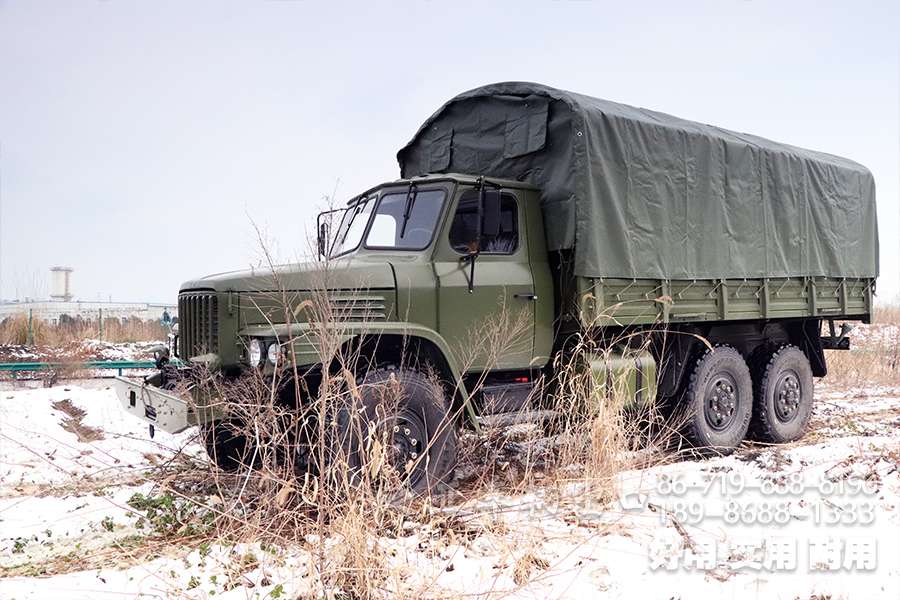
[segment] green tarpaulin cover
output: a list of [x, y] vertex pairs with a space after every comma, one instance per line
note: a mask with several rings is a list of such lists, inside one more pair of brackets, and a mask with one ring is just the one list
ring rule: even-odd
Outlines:
[[590, 277], [681, 279], [820, 276], [843, 277], [875, 277], [879, 269], [874, 179], [866, 168], [852, 161], [654, 112], [531, 83], [513, 82], [484, 86], [458, 95], [430, 117], [398, 155], [403, 178], [429, 173], [463, 173], [523, 181], [540, 188], [548, 244], [551, 250], [575, 249], [575, 274]]

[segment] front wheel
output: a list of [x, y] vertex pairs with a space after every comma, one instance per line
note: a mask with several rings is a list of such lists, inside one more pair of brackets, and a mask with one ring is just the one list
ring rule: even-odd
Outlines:
[[250, 446], [246, 437], [243, 432], [244, 427], [239, 421], [232, 419], [223, 419], [211, 422], [201, 426], [201, 436], [210, 460], [220, 469], [226, 472], [236, 472], [243, 466], [247, 466], [253, 459], [249, 451]]
[[[347, 467], [346, 480], [355, 487], [364, 483], [395, 492], [397, 482], [414, 494], [425, 494], [435, 491], [439, 484], [450, 477], [456, 460], [457, 439], [454, 424], [445, 402], [443, 389], [439, 383], [417, 371], [405, 370], [385, 370], [368, 373], [341, 406], [337, 407], [332, 424], [336, 438], [333, 450], [341, 454], [332, 464]], [[342, 474], [332, 472], [332, 480]]]
[[693, 446], [721, 453], [729, 453], [741, 443], [747, 433], [751, 417], [753, 388], [749, 370], [740, 353], [728, 346], [718, 346], [713, 349], [706, 348], [695, 354], [686, 390], [681, 402], [684, 435]]

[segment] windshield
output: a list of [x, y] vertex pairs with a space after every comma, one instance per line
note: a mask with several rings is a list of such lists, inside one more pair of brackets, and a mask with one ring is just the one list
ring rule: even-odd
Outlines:
[[372, 209], [375, 204], [375, 197], [371, 196], [362, 199], [356, 204], [347, 208], [344, 212], [336, 234], [330, 256], [334, 257], [354, 249], [359, 245]]
[[424, 249], [430, 243], [445, 197], [444, 189], [419, 191], [414, 186], [407, 190], [384, 194], [377, 203], [377, 210], [372, 214], [375, 204], [375, 197], [364, 198], [346, 210], [339, 226], [331, 254], [332, 257], [348, 252], [358, 247], [368, 225], [369, 231], [365, 238], [366, 248], [416, 250]]

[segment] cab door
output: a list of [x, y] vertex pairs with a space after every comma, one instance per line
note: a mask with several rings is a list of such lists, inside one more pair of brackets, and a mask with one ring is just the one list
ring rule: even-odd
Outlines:
[[499, 233], [481, 239], [482, 248], [478, 248], [478, 191], [471, 190], [462, 194], [453, 210], [451, 219], [436, 247], [434, 257], [438, 291], [438, 331], [451, 347], [462, 369], [466, 372], [503, 369], [525, 369], [531, 367], [534, 356], [536, 294], [527, 245], [528, 237], [519, 198], [510, 191], [501, 192]]

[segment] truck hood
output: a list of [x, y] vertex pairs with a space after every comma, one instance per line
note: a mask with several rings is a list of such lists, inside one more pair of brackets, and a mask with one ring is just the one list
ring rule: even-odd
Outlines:
[[212, 275], [186, 282], [181, 287], [180, 292], [211, 290], [219, 292], [250, 292], [254, 294], [281, 291], [343, 290], [389, 289], [396, 290], [396, 279], [393, 265], [388, 261], [347, 258], [328, 262], [311, 262], [229, 272]]

